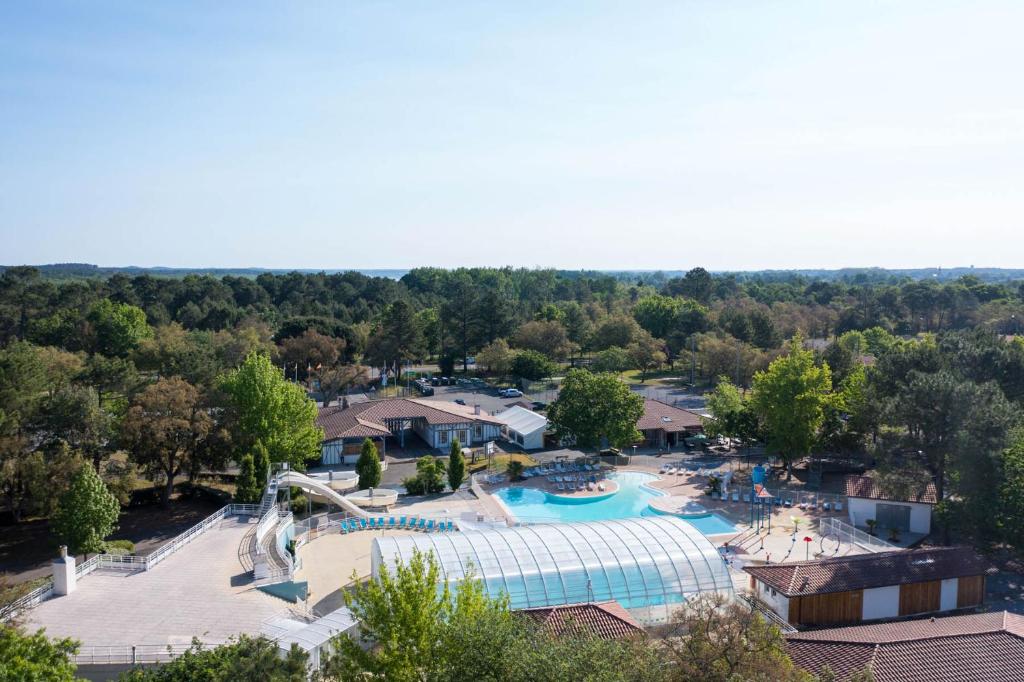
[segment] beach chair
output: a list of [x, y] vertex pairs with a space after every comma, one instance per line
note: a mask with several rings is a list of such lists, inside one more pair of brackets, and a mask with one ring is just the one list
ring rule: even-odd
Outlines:
[[734, 502], [738, 502], [740, 501], [740, 497], [738, 492], [733, 492], [732, 495], [732, 501]]
[[433, 519], [432, 519], [428, 521], [428, 522], [425, 530], [428, 532], [433, 531], [435, 523]]
[[426, 526], [426, 520], [425, 518], [421, 518], [418, 523], [417, 528], [419, 530], [424, 530]]
[[396, 522], [395, 517], [389, 517], [387, 526], [390, 530], [391, 529], [395, 528], [396, 524]]
[[454, 525], [453, 521], [449, 520], [448, 520], [446, 524], [446, 530], [450, 532], [454, 530]]
[[354, 532], [359, 530], [364, 526], [361, 526], [358, 519], [353, 518], [348, 521], [349, 528], [350, 532]]
[[564, 486], [563, 484], [559, 482], [556, 486], [556, 490], [558, 491], [562, 491], [564, 490]]
[[398, 521], [396, 527], [399, 528], [404, 528], [407, 518], [406, 516], [401, 516]]
[[340, 520], [338, 523], [340, 533], [345, 534], [349, 532], [348, 528], [348, 524], [346, 520]]
[[359, 519], [359, 523], [360, 529], [367, 529], [368, 527], [368, 523], [366, 519], [361, 517]]
[[793, 502], [792, 499], [788, 498], [785, 501], [785, 507], [789, 508], [793, 506]]
[[369, 520], [369, 525], [370, 529], [376, 529], [377, 527], [377, 521], [376, 517], [371, 517]]

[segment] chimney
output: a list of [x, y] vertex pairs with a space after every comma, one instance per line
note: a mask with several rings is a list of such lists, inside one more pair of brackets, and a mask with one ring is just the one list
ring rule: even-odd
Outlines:
[[60, 556], [52, 562], [52, 573], [54, 584], [54, 593], [58, 595], [66, 595], [75, 591], [76, 587], [76, 563], [74, 557], [68, 555], [66, 544], [59, 547]]
[[481, 408], [480, 404], [475, 404], [474, 407], [474, 414], [476, 415], [480, 415], [481, 413]]

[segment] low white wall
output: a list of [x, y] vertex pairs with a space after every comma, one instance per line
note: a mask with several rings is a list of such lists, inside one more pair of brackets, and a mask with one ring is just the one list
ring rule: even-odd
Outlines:
[[766, 604], [783, 619], [788, 622], [789, 606], [789, 598], [776, 591], [773, 596], [772, 589], [759, 581], [755, 581], [756, 585], [757, 597]]
[[930, 529], [932, 509], [931, 505], [915, 503], [911, 503], [910, 527], [910, 531], [914, 533], [921, 533], [926, 534], [930, 533]]
[[898, 585], [867, 589], [863, 590], [862, 619], [867, 620], [896, 617], [899, 615], [899, 605], [900, 589]]
[[958, 578], [944, 579], [941, 584], [940, 605], [940, 611], [946, 611], [956, 609], [958, 596]]
[[[865, 528], [867, 519], [877, 519], [876, 505], [879, 501], [855, 498], [849, 498], [848, 503], [848, 514], [851, 524], [860, 528]], [[881, 501], [884, 504], [900, 504], [911, 508], [909, 526], [910, 532], [914, 533], [929, 534], [930, 530], [932, 505], [917, 503], [897, 503]]]

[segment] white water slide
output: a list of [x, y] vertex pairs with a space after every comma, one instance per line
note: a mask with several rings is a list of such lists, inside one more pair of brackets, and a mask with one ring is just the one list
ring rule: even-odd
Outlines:
[[364, 510], [341, 494], [333, 489], [326, 483], [297, 472], [289, 470], [280, 473], [277, 477], [279, 486], [292, 486], [297, 487], [307, 492], [323, 497], [333, 504], [356, 516], [364, 517], [377, 516], [376, 514], [372, 515]]

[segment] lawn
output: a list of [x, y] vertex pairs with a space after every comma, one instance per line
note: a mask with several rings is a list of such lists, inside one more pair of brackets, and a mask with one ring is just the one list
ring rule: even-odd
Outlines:
[[[519, 461], [525, 467], [536, 466], [539, 462], [527, 454], [513, 453], [511, 454], [502, 454], [493, 456], [490, 461], [492, 470], [503, 471], [507, 468], [509, 461]], [[467, 468], [470, 473], [476, 473], [487, 469], [488, 465], [488, 461], [485, 457], [477, 460], [477, 462], [472, 464], [467, 461]]]

